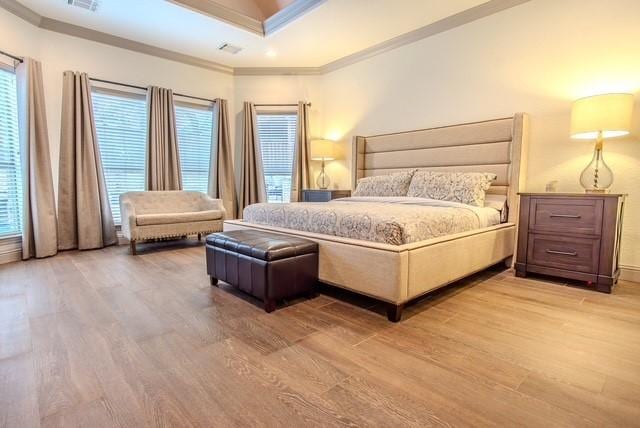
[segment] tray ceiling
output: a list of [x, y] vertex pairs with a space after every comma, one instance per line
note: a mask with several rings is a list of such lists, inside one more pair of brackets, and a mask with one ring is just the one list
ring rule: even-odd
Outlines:
[[[324, 0], [272, 34], [259, 35], [222, 20], [164, 0], [101, 0], [96, 12], [68, 5], [66, 0], [18, 0], [23, 5], [45, 17], [182, 54], [234, 67], [319, 67], [417, 29], [488, 2], [481, 0]], [[290, 0], [246, 0], [246, 7], [255, 6], [252, 12], [245, 10], [245, 14], [254, 13], [264, 17], [292, 5]], [[243, 48], [238, 54], [233, 55], [218, 49], [224, 42]], [[215, 0], [221, 2], [240, 4], [241, 0]]]

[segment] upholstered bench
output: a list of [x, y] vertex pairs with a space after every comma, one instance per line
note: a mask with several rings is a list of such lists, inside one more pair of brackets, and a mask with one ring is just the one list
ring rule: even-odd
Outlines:
[[210, 277], [212, 285], [217, 285], [218, 280], [222, 280], [263, 301], [266, 313], [275, 310], [277, 301], [306, 294], [314, 294], [318, 276], [318, 243], [301, 238], [268, 232], [249, 230], [237, 230], [208, 235], [206, 239], [206, 250], [207, 272]]

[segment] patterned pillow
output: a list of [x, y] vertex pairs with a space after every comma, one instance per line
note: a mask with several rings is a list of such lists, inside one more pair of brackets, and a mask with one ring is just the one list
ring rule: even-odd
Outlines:
[[400, 172], [387, 175], [375, 176], [363, 178], [359, 180], [353, 196], [407, 196], [407, 192], [413, 175], [415, 170], [404, 172]]
[[480, 207], [484, 207], [485, 193], [497, 176], [491, 173], [456, 172], [417, 171], [414, 175], [410, 184], [407, 196], [412, 197], [421, 197], [462, 203]]

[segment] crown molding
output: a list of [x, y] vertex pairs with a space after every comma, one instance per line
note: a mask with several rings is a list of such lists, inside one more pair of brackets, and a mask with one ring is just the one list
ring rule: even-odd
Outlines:
[[[524, 3], [531, 0], [491, 0], [417, 29], [318, 67], [234, 67], [150, 45], [42, 16], [15, 0], [0, 0], [0, 7], [36, 26], [43, 29], [89, 40], [108, 45], [215, 71], [239, 76], [298, 75], [321, 75], [329, 73], [378, 55], [483, 18]], [[327, 0], [299, 0], [298, 3], [307, 7], [304, 11], [297, 13], [296, 17]], [[175, 3], [209, 3], [209, 0], [166, 0]]]
[[233, 74], [239, 76], [260, 76], [283, 75], [321, 75], [323, 70], [319, 67], [235, 67], [233, 70]]
[[397, 48], [407, 45], [432, 36], [483, 18], [524, 3], [531, 0], [491, 0], [487, 2], [447, 17], [440, 20], [375, 45], [326, 64], [320, 67], [322, 74], [326, 74]]
[[38, 27], [39, 27], [43, 17], [31, 9], [23, 5], [15, 0], [0, 0], [0, 6], [9, 12]]
[[309, 11], [325, 2], [327, 0], [295, 0], [284, 8], [265, 20], [263, 24], [264, 35], [267, 36], [272, 34], [289, 23], [293, 21]]
[[203, 14], [215, 18], [239, 28], [264, 37], [268, 36], [322, 3], [327, 0], [295, 0], [272, 16], [263, 21], [250, 17], [228, 7], [219, 4], [211, 0], [165, 0], [179, 6], [184, 7], [198, 13]]
[[78, 26], [42, 16], [40, 28], [112, 46], [141, 53], [166, 59], [190, 65], [224, 73], [229, 74], [233, 74], [233, 68], [215, 62], [146, 44], [79, 26]]
[[378, 44], [318, 67], [234, 67], [234, 75], [321, 75], [329, 73], [378, 55], [469, 23], [530, 1], [531, 0], [491, 0], [463, 11]]
[[189, 9], [197, 13], [206, 15], [223, 21], [227, 23], [250, 32], [265, 37], [265, 33], [262, 21], [250, 17], [210, 0], [165, 0], [178, 6]]
[[0, 7], [39, 28], [84, 39], [112, 46], [194, 66], [233, 75], [233, 68], [229, 66], [170, 50], [120, 37], [64, 22], [43, 16], [23, 5], [16, 0], [0, 0]]

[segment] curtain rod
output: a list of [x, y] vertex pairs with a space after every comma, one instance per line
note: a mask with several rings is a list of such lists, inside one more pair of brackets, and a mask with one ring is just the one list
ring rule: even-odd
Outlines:
[[[140, 86], [123, 83], [95, 78], [90, 78], [91, 81], [99, 82], [109, 84], [127, 87], [144, 91], [147, 91], [147, 88]], [[215, 103], [215, 100], [199, 97], [182, 94], [174, 92], [172, 95], [182, 97], [204, 101], [212, 103]]]
[[[254, 106], [259, 107], [295, 107], [299, 105], [296, 103], [290, 103], [288, 104], [254, 104]], [[311, 103], [304, 103], [308, 106], [311, 106]]]
[[1, 50], [0, 49], [0, 54], [1, 54], [21, 63], [23, 62], [23, 59], [19, 57], [8, 53]]

